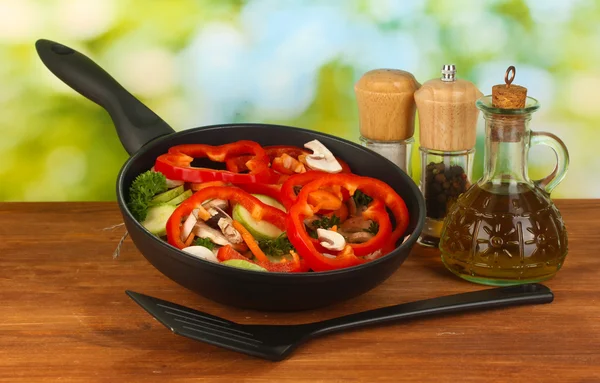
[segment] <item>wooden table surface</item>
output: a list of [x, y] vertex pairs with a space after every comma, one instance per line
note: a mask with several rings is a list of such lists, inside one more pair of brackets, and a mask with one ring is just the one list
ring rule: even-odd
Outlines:
[[284, 362], [269, 362], [229, 351], [174, 335], [127, 297], [123, 291], [130, 289], [192, 307], [242, 323], [303, 323], [398, 303], [485, 288], [453, 277], [441, 264], [438, 251], [417, 246], [402, 267], [386, 282], [363, 296], [329, 308], [297, 313], [267, 313], [231, 308], [212, 302], [181, 287], [162, 275], [145, 260], [130, 240], [125, 240], [119, 259], [112, 259], [112, 253], [124, 231], [123, 226], [109, 231], [102, 229], [122, 222], [116, 203], [0, 203], [0, 382], [82, 381], [133, 382], [198, 381], [235, 382], [327, 382], [424, 381], [447, 382], [481, 381], [502, 382], [600, 382], [600, 200], [556, 201], [569, 230], [569, 252], [564, 267], [553, 280], [546, 282], [556, 294], [552, 304], [517, 307], [418, 320], [330, 335], [306, 343]]

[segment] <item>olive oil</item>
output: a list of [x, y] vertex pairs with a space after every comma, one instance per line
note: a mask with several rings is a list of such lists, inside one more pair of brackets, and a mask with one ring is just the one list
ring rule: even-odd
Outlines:
[[561, 215], [552, 202], [540, 189], [532, 185], [521, 183], [508, 183], [500, 185], [485, 184], [472, 186], [453, 206], [446, 219], [440, 242], [440, 247], [443, 262], [450, 271], [463, 278], [475, 282], [494, 285], [502, 285], [542, 281], [551, 277], [561, 268], [567, 254], [567, 234]]

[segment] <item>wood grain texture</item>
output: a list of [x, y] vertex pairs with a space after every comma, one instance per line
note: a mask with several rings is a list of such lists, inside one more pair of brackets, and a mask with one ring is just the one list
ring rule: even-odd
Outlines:
[[136, 249], [130, 240], [125, 241], [120, 258], [114, 261], [111, 255], [124, 229], [102, 230], [122, 221], [116, 203], [0, 203], [0, 382], [174, 382], [197, 381], [234, 382], [380, 382], [384, 381], [449, 382], [600, 382], [600, 200], [557, 201], [569, 230], [570, 250], [563, 268], [554, 279], [545, 283], [555, 291], [555, 303], [418, 320], [326, 336], [303, 345], [287, 360], [277, 363], [260, 360], [173, 335], [126, 296], [123, 290], [130, 289], [192, 307], [242, 323], [303, 323], [404, 302], [485, 288], [456, 278], [441, 266], [438, 251], [417, 246], [403, 266], [385, 283], [363, 296], [329, 308], [297, 313], [269, 313], [229, 308], [207, 300], [177, 285], [155, 270]]

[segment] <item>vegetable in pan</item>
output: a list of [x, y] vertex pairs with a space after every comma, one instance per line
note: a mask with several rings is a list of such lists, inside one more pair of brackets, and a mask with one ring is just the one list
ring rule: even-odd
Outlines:
[[[136, 177], [130, 188], [129, 208], [133, 216], [149, 231], [192, 256], [228, 266], [263, 272], [315, 272], [339, 269], [359, 265], [381, 257], [393, 250], [406, 231], [409, 217], [405, 202], [390, 186], [379, 180], [353, 174], [347, 164], [335, 156], [318, 140], [309, 141], [304, 148], [290, 146], [262, 146], [255, 142], [245, 140], [218, 146], [195, 144], [174, 146], [156, 159], [154, 168]], [[191, 166], [194, 158], [205, 158], [226, 164], [226, 170]]]

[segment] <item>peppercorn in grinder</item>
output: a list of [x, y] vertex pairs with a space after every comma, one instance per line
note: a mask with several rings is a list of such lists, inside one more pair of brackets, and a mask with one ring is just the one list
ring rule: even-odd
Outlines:
[[472, 168], [475, 151], [477, 122], [479, 111], [476, 106], [476, 100], [483, 96], [474, 84], [466, 80], [456, 78], [456, 65], [443, 65], [441, 72], [441, 77], [430, 80], [424, 83], [414, 96], [418, 112], [421, 161], [421, 170], [420, 187], [426, 202], [426, 222], [418, 242], [423, 246], [438, 247], [444, 219], [449, 209], [459, 196], [471, 186]]

